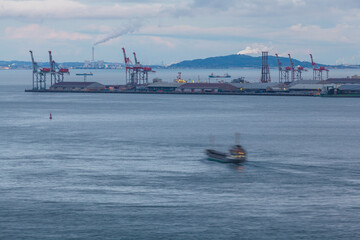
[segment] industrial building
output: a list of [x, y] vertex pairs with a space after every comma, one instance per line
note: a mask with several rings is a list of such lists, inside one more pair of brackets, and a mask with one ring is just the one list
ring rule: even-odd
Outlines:
[[169, 82], [156, 82], [148, 84], [147, 89], [150, 92], [175, 92], [177, 88], [178, 88], [183, 85], [183, 83]]
[[124, 85], [106, 85], [105, 87], [105, 91], [109, 92], [124, 91], [128, 90], [128, 86]]
[[337, 91], [338, 94], [360, 94], [360, 84], [345, 84], [347, 85], [343, 85], [338, 88]]
[[326, 83], [343, 84], [360, 84], [360, 80], [359, 78], [355, 78], [351, 77], [353, 78], [347, 77], [349, 78], [330, 78], [326, 80]]
[[50, 90], [55, 91], [98, 91], [105, 90], [105, 86], [99, 83], [95, 82], [60, 82], [53, 84], [50, 88]]
[[257, 83], [229, 83], [235, 88], [237, 92], [253, 92], [258, 93], [265, 92], [267, 89], [274, 88], [278, 85], [279, 85], [279, 83], [263, 82], [259, 82]]
[[185, 83], [177, 88], [176, 90], [177, 92], [186, 93], [211, 93], [230, 92], [234, 92], [236, 91], [236, 87], [228, 83]]

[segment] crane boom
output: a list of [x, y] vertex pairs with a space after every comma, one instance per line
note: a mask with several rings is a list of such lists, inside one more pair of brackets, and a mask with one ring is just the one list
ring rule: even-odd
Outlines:
[[125, 49], [123, 46], [122, 50], [123, 50], [124, 60], [125, 66], [127, 63], [127, 59]]
[[279, 57], [277, 53], [275, 54], [277, 59], [278, 67], [280, 71], [282, 70], [281, 63], [279, 59]]
[[124, 58], [125, 66], [129, 66], [127, 65], [132, 64], [131, 59], [130, 61], [129, 57], [126, 56], [125, 48], [122, 48], [124, 56]]
[[135, 64], [139, 65], [137, 64], [140, 64], [137, 59], [136, 54], [137, 53], [133, 52], [135, 63]]
[[290, 54], [288, 54], [291, 67], [291, 81], [292, 83], [295, 79], [295, 74], [294, 63], [293, 62]]
[[288, 54], [290, 63], [292, 70], [294, 67], [294, 63], [293, 62], [290, 54]]
[[54, 63], [53, 65], [52, 53], [53, 52], [49, 51], [49, 55], [50, 67], [50, 71], [53, 72], [54, 70], [54, 65], [53, 67]]
[[[50, 76], [51, 86], [53, 83], [53, 77], [55, 70], [54, 71], [54, 66], [52, 57], [52, 53], [51, 51], [47, 51], [49, 52], [49, 56], [50, 70]], [[55, 83], [56, 81], [56, 76], [54, 76], [55, 78]]]
[[310, 55], [313, 69], [315, 69], [315, 67], [316, 63], [313, 61], [313, 57], [311, 53]]
[[30, 51], [32, 61], [33, 69], [33, 73], [36, 73], [38, 69], [37, 63], [35, 61], [33, 55], [33, 53], [30, 49], [29, 53]]

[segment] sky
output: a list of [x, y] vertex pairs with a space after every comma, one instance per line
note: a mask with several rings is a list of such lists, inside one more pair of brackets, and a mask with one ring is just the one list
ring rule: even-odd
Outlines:
[[123, 62], [122, 46], [126, 49], [128, 56], [135, 51], [140, 62], [144, 64], [170, 64], [186, 60], [234, 54], [248, 54], [254, 56], [260, 56], [262, 51], [269, 51], [270, 56], [276, 53], [284, 57], [289, 53], [298, 60], [310, 61], [309, 53], [313, 54], [315, 62], [326, 64], [360, 64], [360, 0], [152, 0], [18, 0], [0, 0], [0, 60], [21, 60], [30, 61], [29, 49], [33, 51], [36, 61], [48, 61], [48, 51], [52, 50], [54, 59], [58, 62], [82, 61], [91, 59], [91, 48], [95, 45], [95, 60], [102, 60], [112, 62]]

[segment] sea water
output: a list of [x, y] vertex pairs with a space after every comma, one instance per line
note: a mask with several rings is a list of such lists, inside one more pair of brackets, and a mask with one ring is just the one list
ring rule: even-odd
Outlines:
[[[162, 95], [62, 93], [25, 93], [23, 89], [31, 87], [31, 71], [0, 71], [0, 239], [360, 239], [360, 98], [347, 98], [256, 96]], [[207, 161], [204, 150], [210, 146], [209, 137], [213, 136], [215, 149], [225, 150], [234, 143], [236, 132], [241, 133], [240, 140], [248, 154], [248, 162], [240, 166]], [[112, 84], [124, 80], [121, 72], [114, 70], [97, 70], [88, 80]], [[209, 73], [222, 74], [217, 70], [182, 70], [186, 78], [205, 78]], [[163, 79], [176, 77], [178, 70], [160, 70], [155, 74]], [[259, 70], [248, 70], [247, 76], [258, 76]], [[339, 75], [353, 75], [357, 72], [340, 71]], [[235, 76], [235, 70], [223, 70]], [[73, 73], [69, 78], [78, 79]], [[48, 119], [51, 112], [53, 119]]]

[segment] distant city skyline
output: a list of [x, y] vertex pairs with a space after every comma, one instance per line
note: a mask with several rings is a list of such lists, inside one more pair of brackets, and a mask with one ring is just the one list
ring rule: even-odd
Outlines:
[[109, 62], [123, 62], [122, 46], [126, 49], [129, 56], [135, 51], [139, 60], [144, 64], [170, 64], [186, 60], [228, 55], [237, 53], [258, 56], [265, 50], [271, 55], [278, 54], [285, 57], [290, 52], [294, 58], [303, 61], [310, 61], [309, 53], [313, 54], [316, 62], [327, 64], [360, 64], [360, 1], [354, 0], [337, 1], [333, 0], [229, 0], [225, 1], [215, 0], [156, 0], [152, 1], [136, 0], [108, 0], [102, 1], [82, 0], [0, 0], [1, 35], [0, 60], [30, 61], [29, 49], [33, 50], [36, 60], [45, 63], [48, 59], [48, 50], [52, 50], [55, 60], [59, 62], [81, 62], [91, 59], [91, 49], [95, 45], [95, 60], [103, 60]]

